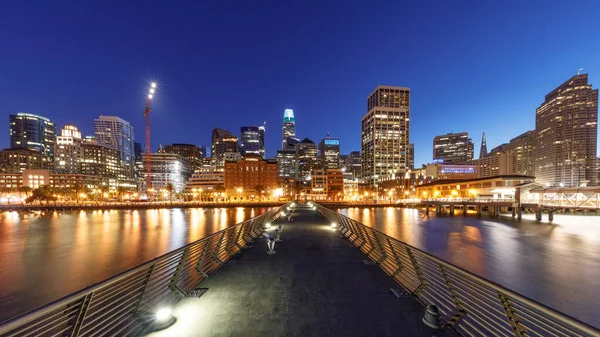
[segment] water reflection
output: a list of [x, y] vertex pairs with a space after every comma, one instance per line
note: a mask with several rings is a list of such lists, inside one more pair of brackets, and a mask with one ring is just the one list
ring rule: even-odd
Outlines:
[[600, 217], [579, 215], [555, 215], [553, 223], [532, 221], [533, 215], [525, 215], [522, 223], [506, 217], [490, 218], [472, 216], [436, 217], [431, 211], [428, 216], [424, 211], [389, 207], [385, 208], [356, 208], [338, 209], [339, 212], [379, 230], [389, 235], [527, 296], [600, 328], [600, 317], [591, 308], [600, 303]]
[[0, 310], [0, 321], [4, 320], [52, 301], [135, 266], [246, 219], [263, 213], [265, 209], [236, 208], [198, 209], [178, 209], [76, 212], [39, 214], [20, 214], [16, 212], [0, 212]]

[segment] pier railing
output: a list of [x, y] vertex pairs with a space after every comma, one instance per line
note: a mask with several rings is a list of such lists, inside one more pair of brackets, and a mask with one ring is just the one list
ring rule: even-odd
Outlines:
[[425, 304], [433, 304], [437, 306], [446, 325], [453, 327], [461, 334], [467, 336], [587, 336], [600, 337], [599, 330], [575, 319], [440, 259], [423, 251], [386, 235], [374, 229], [315, 203], [317, 211], [329, 221], [337, 225], [340, 233], [356, 246], [399, 284]]
[[271, 209], [263, 214], [220, 231], [161, 256], [139, 266], [40, 308], [0, 324], [0, 336], [121, 336], [140, 335], [151, 323], [151, 318], [158, 309], [171, 306], [185, 296], [194, 295], [194, 291], [201, 281], [219, 268], [244, 248], [254, 239], [261, 235], [266, 222], [275, 221], [281, 214], [283, 206]]

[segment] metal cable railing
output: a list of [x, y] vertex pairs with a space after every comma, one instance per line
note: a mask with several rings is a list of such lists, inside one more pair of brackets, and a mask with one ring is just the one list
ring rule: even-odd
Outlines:
[[200, 282], [247, 246], [251, 241], [261, 235], [264, 223], [278, 219], [284, 206], [272, 209], [263, 214], [208, 236], [99, 283], [28, 313], [0, 324], [0, 336], [90, 336], [123, 336], [138, 335], [146, 329], [150, 323], [149, 316], [159, 308], [165, 306], [171, 306], [194, 290]]
[[359, 222], [315, 203], [317, 211], [330, 222], [337, 224], [339, 232], [355, 245], [398, 283], [425, 304], [432, 304], [436, 305], [445, 324], [465, 336], [581, 336], [600, 337], [600, 330], [485, 279], [380, 232]]

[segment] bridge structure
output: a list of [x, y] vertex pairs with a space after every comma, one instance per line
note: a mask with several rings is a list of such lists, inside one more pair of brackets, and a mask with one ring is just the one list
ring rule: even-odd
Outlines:
[[436, 336], [579, 336], [600, 337], [600, 330], [476, 275], [320, 205], [310, 202], [305, 205], [287, 204], [206, 237], [50, 304], [0, 324], [0, 336], [312, 336], [368, 335], [375, 336], [431, 336], [434, 330]]

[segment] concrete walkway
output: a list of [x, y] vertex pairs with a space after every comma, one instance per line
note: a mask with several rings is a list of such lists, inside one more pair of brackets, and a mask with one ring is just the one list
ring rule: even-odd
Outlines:
[[[187, 298], [181, 301], [173, 311], [178, 321], [168, 329], [150, 334], [150, 336], [259, 336], [264, 337], [289, 336], [432, 336], [432, 331], [421, 322], [425, 308], [412, 296], [396, 297], [389, 288], [400, 288], [377, 265], [367, 265], [362, 261], [368, 258], [356, 248], [350, 247], [348, 241], [339, 237], [316, 211], [299, 209], [294, 214], [294, 222], [280, 220], [274, 225], [283, 224], [282, 241], [275, 245], [276, 255], [266, 255], [267, 247], [264, 239], [257, 240], [253, 247], [243, 252], [233, 264], [226, 265], [199, 285], [208, 291], [199, 298]], [[450, 331], [437, 331], [434, 336], [454, 336]]]

